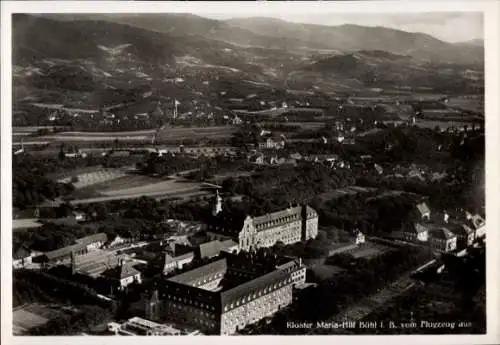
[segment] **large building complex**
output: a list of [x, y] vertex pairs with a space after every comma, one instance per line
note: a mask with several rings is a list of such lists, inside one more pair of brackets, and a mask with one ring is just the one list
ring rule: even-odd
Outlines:
[[288, 258], [264, 257], [257, 258], [255, 254], [249, 253], [231, 254], [227, 253], [220, 259], [200, 267], [164, 280], [158, 288], [145, 298], [146, 318], [160, 322], [166, 320], [175, 322], [184, 327], [193, 327], [207, 334], [232, 334], [248, 325], [274, 313], [292, 302], [292, 286], [305, 283], [305, 269], [301, 261]]
[[257, 217], [246, 216], [241, 226], [236, 225], [232, 222], [225, 222], [224, 220], [210, 224], [207, 233], [210, 240], [222, 240], [231, 239], [238, 243], [241, 250], [249, 250], [262, 247], [270, 247], [279, 242], [286, 244], [290, 244], [317, 237], [318, 231], [318, 215], [315, 210], [305, 204], [301, 206], [291, 207], [284, 210]]

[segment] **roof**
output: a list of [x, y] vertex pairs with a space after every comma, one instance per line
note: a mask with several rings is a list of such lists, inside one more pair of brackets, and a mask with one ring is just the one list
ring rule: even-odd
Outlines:
[[201, 277], [211, 274], [221, 272], [225, 272], [227, 269], [227, 262], [225, 258], [186, 272], [175, 276], [168, 279], [168, 281], [174, 282], [187, 285], [191, 285], [193, 281]]
[[476, 214], [474, 215], [472, 215], [469, 220], [469, 224], [473, 226], [473, 228], [477, 230], [479, 228], [485, 225], [485, 221], [480, 215]]
[[88, 245], [97, 242], [106, 242], [107, 240], [108, 239], [106, 234], [104, 233], [98, 233], [78, 239], [74, 241], [79, 244]]
[[425, 203], [421, 203], [416, 205], [417, 210], [423, 215], [427, 213], [430, 213], [430, 210], [427, 204]]
[[[282, 223], [289, 222], [289, 221], [301, 219], [302, 206], [297, 206], [295, 207], [291, 207], [281, 211], [270, 213], [260, 216], [253, 218], [253, 222], [256, 227], [261, 226], [270, 227], [266, 224], [271, 224], [275, 222]], [[307, 214], [311, 214], [314, 216], [316, 215], [316, 211], [307, 205], [306, 208]]]
[[431, 238], [444, 239], [450, 239], [456, 237], [456, 235], [446, 228], [442, 227], [438, 227], [430, 229], [429, 234]]
[[221, 301], [222, 307], [229, 304], [239, 299], [247, 296], [258, 291], [263, 289], [272, 284], [275, 284], [283, 281], [287, 279], [291, 275], [287, 272], [282, 270], [275, 270], [275, 271], [265, 274], [254, 279], [246, 282], [242, 284], [236, 286], [231, 289], [221, 292]]
[[193, 252], [189, 252], [182, 255], [176, 256], [172, 256], [168, 254], [165, 254], [165, 264], [169, 264], [168, 263], [181, 261], [189, 258], [193, 258], [194, 257], [194, 253]]
[[201, 244], [200, 243], [199, 249], [200, 257], [203, 258], [208, 258], [216, 256], [220, 253], [221, 247], [221, 242], [217, 240], [216, 240], [205, 243]]
[[13, 253], [13, 258], [16, 260], [22, 259], [30, 256], [31, 254], [31, 252], [26, 246], [22, 245]]
[[107, 271], [105, 271], [103, 275], [107, 276], [109, 278], [120, 279], [120, 280], [140, 274], [140, 272], [134, 268], [131, 264], [123, 264], [118, 266]]
[[455, 235], [462, 236], [466, 236], [474, 232], [474, 230], [466, 224], [452, 223], [448, 225], [449, 230], [455, 234]]
[[228, 240], [221, 241], [220, 244], [222, 249], [227, 249], [236, 246], [238, 246], [238, 243], [230, 239], [226, 239]]
[[77, 252], [85, 249], [86, 245], [80, 244], [74, 244], [76, 245], [72, 245], [61, 248], [48, 252], [44, 254], [47, 259], [50, 260], [55, 259], [66, 256], [71, 254], [71, 252]]
[[410, 232], [421, 233], [422, 233], [428, 230], [428, 228], [424, 225], [420, 223], [410, 223], [410, 225], [406, 228], [410, 230]]

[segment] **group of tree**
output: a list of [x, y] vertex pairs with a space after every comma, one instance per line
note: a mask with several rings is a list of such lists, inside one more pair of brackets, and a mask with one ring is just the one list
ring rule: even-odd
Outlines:
[[[311, 331], [307, 329], [293, 329], [286, 327], [286, 320], [301, 320], [305, 322], [328, 321], [336, 315], [358, 301], [374, 293], [407, 272], [414, 269], [432, 258], [432, 254], [428, 251], [418, 248], [400, 248], [402, 249], [390, 251], [371, 260], [361, 259], [349, 259], [350, 264], [345, 267], [345, 272], [323, 281], [319, 282], [317, 286], [306, 289], [299, 293], [297, 300], [292, 307], [278, 312], [271, 323], [263, 328], [260, 332], [275, 334], [304, 334]], [[319, 332], [314, 329], [312, 332]]]
[[39, 165], [28, 157], [14, 156], [12, 163], [14, 172], [13, 177], [13, 185], [12, 189], [13, 197], [13, 206], [22, 209], [37, 205], [47, 200], [53, 200], [60, 196], [67, 195], [74, 191], [74, 187], [70, 184], [56, 182], [44, 176], [47, 169], [44, 169], [44, 165]]

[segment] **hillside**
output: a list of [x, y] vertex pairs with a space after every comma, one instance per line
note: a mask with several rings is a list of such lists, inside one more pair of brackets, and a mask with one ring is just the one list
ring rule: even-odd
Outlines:
[[420, 33], [413, 33], [381, 27], [367, 27], [356, 25], [327, 26], [319, 25], [290, 23], [281, 20], [266, 18], [239, 18], [226, 21], [230, 26], [248, 30], [255, 33], [275, 37], [292, 38], [307, 42], [308, 46], [315, 45], [322, 45], [324, 49], [333, 49], [346, 52], [361, 50], [381, 50], [394, 53], [409, 55], [419, 58], [437, 61], [446, 61], [460, 63], [481, 64], [484, 56], [483, 49], [473, 45], [469, 46], [457, 45], [441, 41], [429, 35]]
[[463, 73], [462, 67], [454, 65], [437, 64], [421, 60], [405, 55], [394, 54], [378, 50], [361, 50], [354, 53], [340, 54], [321, 58], [305, 64], [287, 76], [292, 80], [297, 79], [308, 79], [326, 83], [350, 83], [354, 81], [365, 87], [389, 88], [395, 85], [416, 88], [430, 88], [436, 91], [451, 93], [465, 90], [474, 93], [478, 91], [475, 87], [475, 80]]
[[13, 61], [18, 64], [25, 62], [31, 62], [46, 58], [73, 59], [99, 59], [104, 55], [99, 46], [116, 46], [124, 44], [130, 44], [127, 53], [140, 60], [146, 62], [172, 63], [175, 49], [172, 40], [165, 39], [165, 35], [151, 32], [136, 28], [103, 21], [91, 21], [59, 22], [48, 19], [21, 14], [15, 14], [12, 21], [13, 29]]
[[[223, 21], [206, 18], [190, 14], [123, 14], [119, 15], [81, 15], [63, 18], [74, 20], [99, 19], [116, 23], [125, 24], [140, 28], [158, 32], [167, 33], [174, 36], [199, 36], [244, 47], [256, 47], [278, 49], [285, 49], [289, 51], [334, 50], [344, 52], [351, 52], [361, 50], [380, 50], [398, 54], [410, 55], [417, 58], [440, 62], [444, 61], [481, 67], [484, 59], [484, 49], [476, 44], [454, 44], [442, 41], [424, 33], [413, 33], [382, 27], [368, 27], [350, 24], [338, 26], [333, 26], [293, 23], [271, 18], [240, 18]], [[51, 17], [61, 19], [60, 15]]]

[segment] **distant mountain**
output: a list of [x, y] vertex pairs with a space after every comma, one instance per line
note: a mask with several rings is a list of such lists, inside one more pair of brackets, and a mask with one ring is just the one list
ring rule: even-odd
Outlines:
[[360, 86], [368, 87], [389, 88], [393, 85], [415, 87], [426, 87], [443, 92], [458, 90], [467, 90], [471, 92], [477, 92], [477, 83], [470, 78], [459, 65], [439, 64], [421, 60], [410, 56], [390, 53], [378, 50], [361, 50], [356, 52], [336, 55], [321, 58], [304, 64], [288, 75], [291, 80], [314, 80], [318, 83], [352, 84], [356, 83]]
[[[94, 14], [88, 15], [84, 14], [80, 15], [44, 15], [44, 17], [62, 21], [89, 20], [102, 20], [131, 26], [152, 31], [164, 33], [177, 37], [196, 36], [246, 47], [258, 47], [278, 49], [295, 49], [299, 47], [307, 46], [307, 42], [303, 42], [293, 37], [275, 37], [267, 35], [257, 34], [251, 31], [234, 27], [226, 22], [202, 17], [190, 14], [182, 14], [172, 13], [162, 14], [148, 13], [146, 14]], [[321, 49], [325, 45], [313, 45], [314, 48]]]
[[321, 45], [325, 48], [339, 50], [344, 52], [362, 50], [381, 50], [394, 53], [409, 55], [419, 58], [435, 61], [468, 64], [482, 64], [484, 57], [483, 49], [478, 46], [466, 46], [444, 42], [426, 34], [420, 33], [413, 33], [382, 27], [367, 27], [356, 25], [327, 26], [321, 25], [291, 23], [285, 21], [269, 18], [240, 18], [224, 21], [234, 27], [248, 30], [257, 34], [266, 35], [273, 37], [292, 38], [306, 42], [310, 45]]
[[221, 21], [188, 14], [114, 14], [112, 15], [99, 15], [57, 16], [61, 19], [99, 19], [134, 26], [140, 28], [169, 34], [175, 36], [199, 36], [238, 45], [278, 49], [297, 50], [336, 50], [344, 52], [351, 52], [361, 50], [381, 50], [393, 53], [409, 55], [417, 58], [440, 62], [481, 65], [484, 59], [484, 52], [481, 46], [474, 44], [465, 45], [448, 43], [423, 33], [413, 33], [382, 27], [368, 27], [348, 24], [339, 26], [332, 26], [292, 23], [277, 19], [256, 17], [252, 18], [240, 18]]
[[164, 63], [172, 63], [175, 48], [170, 40], [166, 39], [164, 34], [154, 33], [137, 28], [104, 21], [89, 20], [70, 22], [62, 22], [31, 15], [15, 14], [12, 19], [13, 31], [13, 61], [18, 64], [23, 62], [40, 60], [46, 58], [73, 59], [100, 59], [103, 55], [103, 51], [98, 46], [118, 46], [124, 44], [131, 44], [127, 52], [131, 54], [142, 61]]

